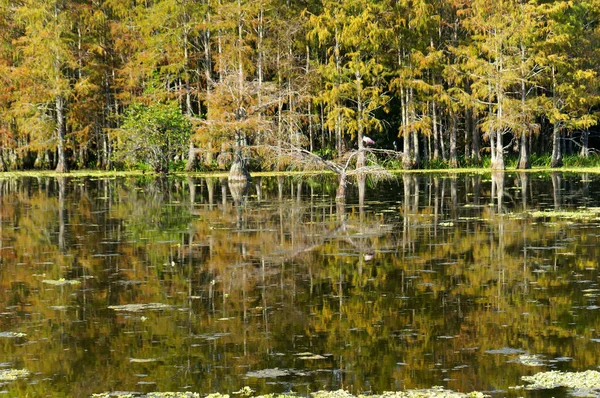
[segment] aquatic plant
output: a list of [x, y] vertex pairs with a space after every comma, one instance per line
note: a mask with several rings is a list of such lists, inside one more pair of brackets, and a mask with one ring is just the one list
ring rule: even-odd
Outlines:
[[580, 208], [572, 210], [551, 210], [531, 211], [528, 213], [531, 217], [536, 218], [556, 218], [570, 220], [581, 220], [597, 221], [600, 215], [600, 208], [594, 207], [588, 208]]
[[61, 278], [57, 280], [44, 280], [42, 281], [43, 283], [52, 285], [57, 286], [74, 285], [81, 284], [81, 282], [77, 280], [67, 280], [63, 278]]
[[[462, 393], [444, 389], [445, 388], [437, 386], [427, 389], [419, 389], [395, 392], [385, 392], [379, 395], [354, 395], [344, 390], [330, 391], [320, 391], [310, 394], [314, 398], [482, 398], [487, 396], [480, 392]], [[200, 394], [189, 392], [156, 392], [145, 394], [139, 394], [127, 392], [116, 392], [114, 393], [104, 393], [91, 395], [95, 398], [108, 398], [112, 397], [127, 398], [193, 398], [200, 397]], [[304, 395], [292, 393], [285, 393], [283, 394], [271, 394], [255, 396], [255, 398], [298, 398]], [[254, 391], [247, 386], [232, 394], [244, 396], [253, 396]], [[214, 393], [206, 396], [206, 398], [230, 398], [230, 394]]]
[[141, 303], [139, 304], [131, 304], [119, 305], [109, 306], [108, 308], [116, 311], [137, 312], [148, 310], [159, 310], [172, 308], [169, 305], [160, 303]]
[[543, 372], [530, 376], [523, 376], [522, 380], [531, 384], [525, 388], [531, 390], [540, 389], [551, 389], [560, 387], [564, 387], [576, 390], [578, 396], [592, 396], [597, 397], [600, 393], [600, 372], [592, 370], [581, 372], [569, 372], [553, 371]]
[[0, 382], [12, 381], [29, 376], [30, 372], [28, 370], [24, 369], [4, 369], [0, 370]]

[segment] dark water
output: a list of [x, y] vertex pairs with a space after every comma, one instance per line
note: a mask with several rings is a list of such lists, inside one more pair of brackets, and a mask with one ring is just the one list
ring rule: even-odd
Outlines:
[[[30, 376], [0, 386], [10, 396], [84, 396], [107, 391], [158, 391], [233, 392], [248, 384], [259, 393], [293, 391], [301, 393], [342, 388], [358, 393], [443, 386], [456, 391], [487, 391], [499, 396], [542, 396], [538, 393], [510, 388], [525, 384], [520, 377], [548, 370], [589, 370], [600, 366], [600, 175], [508, 173], [502, 176], [479, 175], [439, 176], [410, 174], [379, 184], [353, 184], [345, 206], [336, 205], [333, 177], [256, 178], [247, 194], [228, 187], [226, 180], [197, 178], [162, 180], [143, 178], [0, 178], [0, 369], [28, 369]], [[565, 396], [565, 390], [553, 390], [551, 396]]]

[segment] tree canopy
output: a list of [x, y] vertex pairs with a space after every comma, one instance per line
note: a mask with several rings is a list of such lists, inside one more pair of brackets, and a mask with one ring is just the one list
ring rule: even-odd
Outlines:
[[[565, 152], [587, 156], [590, 152], [589, 138], [599, 120], [598, 56], [600, 5], [596, 0], [566, 1], [516, 0], [484, 1], [310, 0], [296, 3], [288, 0], [156, 0], [134, 3], [111, 0], [90, 1], [54, 0], [0, 0], [0, 169], [53, 168], [63, 172], [71, 168], [116, 168], [133, 164], [117, 160], [123, 147], [123, 131], [131, 131], [132, 109], [158, 109], [173, 103], [192, 126], [190, 136], [168, 156], [192, 170], [201, 162], [206, 168], [228, 167], [237, 157], [254, 159], [264, 167], [286, 168], [285, 156], [275, 157], [262, 146], [288, 144], [327, 157], [342, 157], [353, 149], [362, 150], [364, 137], [372, 138], [380, 149], [396, 150], [404, 168], [422, 167], [433, 162], [443, 162], [452, 167], [491, 158], [491, 168], [505, 169], [505, 155], [518, 156], [518, 168], [531, 168], [530, 155], [552, 154], [552, 166], [560, 166]], [[159, 170], [149, 147], [136, 160]], [[139, 129], [137, 145], [153, 145], [150, 130]], [[364, 156], [356, 156], [357, 165], [364, 164]]]

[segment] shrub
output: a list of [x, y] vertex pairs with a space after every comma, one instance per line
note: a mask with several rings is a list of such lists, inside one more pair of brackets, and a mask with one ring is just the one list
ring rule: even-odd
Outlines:
[[130, 167], [138, 163], [147, 163], [155, 172], [167, 173], [173, 161], [183, 158], [188, 145], [192, 130], [191, 124], [182, 113], [179, 107], [175, 104], [159, 104], [146, 105], [137, 103], [130, 106], [126, 113], [119, 136], [119, 139], [114, 149], [115, 159]]

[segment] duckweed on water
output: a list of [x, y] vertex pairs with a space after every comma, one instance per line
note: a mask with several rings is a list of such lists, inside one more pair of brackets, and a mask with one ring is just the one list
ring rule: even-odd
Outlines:
[[[385, 392], [380, 395], [358, 395], [357, 398], [482, 398], [487, 396], [480, 392], [462, 393], [444, 389], [444, 387], [436, 386], [428, 389], [420, 389], [395, 392]], [[342, 390], [332, 392], [319, 392], [312, 394], [314, 398], [356, 398], [351, 394]]]
[[63, 278], [56, 280], [44, 280], [42, 281], [43, 283], [52, 285], [57, 286], [74, 285], [81, 284], [81, 282], [77, 280], [67, 280]]
[[[310, 394], [313, 398], [483, 398], [488, 396], [480, 392], [462, 393], [444, 389], [443, 387], [433, 387], [429, 389], [410, 390], [402, 392], [386, 392], [380, 395], [354, 395], [344, 390], [332, 391], [321, 391]], [[110, 398], [114, 397], [125, 398], [190, 398], [199, 398], [200, 394], [188, 392], [165, 392], [163, 393], [157, 392], [148, 394], [126, 393], [105, 393], [91, 395], [95, 398]], [[305, 395], [297, 395], [290, 393], [288, 394], [271, 394], [257, 396], [253, 398], [298, 398]], [[232, 393], [238, 396], [253, 396], [253, 391], [250, 387], [245, 387], [239, 391]], [[206, 398], [230, 398], [229, 394], [214, 393], [206, 396]]]
[[149, 303], [145, 304], [135, 304], [117, 305], [107, 307], [116, 311], [134, 312], [138, 312], [146, 310], [158, 310], [169, 309], [172, 307], [168, 305], [160, 303]]
[[24, 333], [16, 332], [12, 332], [8, 331], [6, 332], [0, 332], [0, 338], [20, 338], [28, 336]]
[[551, 371], [538, 373], [532, 376], [523, 376], [521, 379], [531, 384], [525, 387], [530, 390], [539, 389], [551, 389], [561, 387], [575, 389], [579, 396], [592, 396], [597, 397], [600, 392], [600, 372], [591, 370], [581, 372], [571, 372]]
[[23, 378], [28, 376], [29, 375], [29, 371], [25, 369], [2, 369], [4, 370], [0, 370], [0, 381], [13, 381], [19, 378]]
[[144, 398], [142, 397], [149, 398], [200, 398], [200, 394], [196, 393], [186, 392], [154, 392], [146, 394], [140, 395], [139, 393], [127, 392], [104, 392], [106, 393], [93, 394], [91, 398]]
[[588, 208], [580, 208], [572, 210], [555, 210], [533, 211], [528, 212], [529, 216], [536, 218], [555, 218], [569, 220], [577, 220], [582, 221], [586, 220], [597, 221], [600, 215], [600, 208], [594, 207]]

